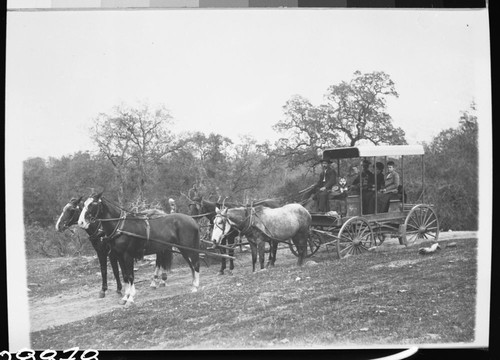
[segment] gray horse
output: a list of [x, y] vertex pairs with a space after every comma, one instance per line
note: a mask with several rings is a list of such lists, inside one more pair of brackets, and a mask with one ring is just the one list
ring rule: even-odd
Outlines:
[[264, 270], [264, 252], [265, 242], [269, 242], [271, 247], [269, 259], [267, 266], [274, 266], [276, 255], [278, 242], [286, 242], [291, 239], [296, 247], [298, 254], [298, 265], [301, 266], [306, 255], [311, 222], [311, 216], [307, 210], [299, 204], [288, 204], [278, 208], [270, 208], [261, 206], [253, 207], [244, 207], [216, 210], [217, 214], [214, 220], [214, 227], [212, 233], [212, 240], [216, 245], [220, 242], [230, 225], [238, 229], [249, 241], [252, 252], [252, 264], [254, 272], [258, 251], [259, 256], [260, 268]]

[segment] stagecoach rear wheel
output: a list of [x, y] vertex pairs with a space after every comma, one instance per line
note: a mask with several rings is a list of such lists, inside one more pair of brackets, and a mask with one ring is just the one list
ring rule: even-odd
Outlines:
[[403, 244], [410, 246], [420, 239], [437, 241], [439, 236], [439, 221], [435, 212], [430, 205], [420, 204], [413, 207], [408, 214], [405, 220], [404, 225], [401, 230], [401, 236]]
[[[322, 240], [321, 235], [313, 231], [310, 231], [310, 236], [308, 240], [308, 243], [306, 257], [310, 257], [315, 254], [318, 250], [321, 244]], [[299, 255], [293, 242], [292, 241], [289, 245], [291, 251], [294, 255], [298, 257]]]
[[339, 232], [337, 243], [337, 252], [340, 259], [350, 256], [361, 254], [368, 251], [375, 243], [372, 227], [371, 226], [366, 219], [359, 217], [353, 217], [344, 223]]

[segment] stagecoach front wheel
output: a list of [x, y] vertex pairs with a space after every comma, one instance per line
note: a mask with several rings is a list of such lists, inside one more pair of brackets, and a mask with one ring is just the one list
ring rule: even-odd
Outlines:
[[420, 239], [437, 241], [439, 236], [439, 222], [435, 211], [428, 205], [420, 204], [411, 209], [406, 218], [401, 233], [402, 241], [406, 246], [410, 246]]
[[368, 250], [375, 245], [373, 231], [369, 223], [364, 218], [358, 217], [353, 217], [344, 223], [339, 232], [337, 243], [337, 252], [340, 259], [350, 256], [361, 254], [368, 251]]
[[[311, 230], [310, 235], [308, 242], [306, 256], [305, 255], [306, 258], [310, 257], [315, 254], [318, 250], [321, 244], [322, 239], [321, 238], [320, 234], [317, 233]], [[292, 241], [289, 245], [291, 251], [294, 255], [298, 257], [299, 255], [293, 242]]]

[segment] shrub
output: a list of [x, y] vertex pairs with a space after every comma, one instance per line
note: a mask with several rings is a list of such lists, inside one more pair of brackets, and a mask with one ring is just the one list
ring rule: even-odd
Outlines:
[[82, 255], [92, 255], [94, 251], [86, 233], [81, 229], [76, 227], [61, 233], [52, 228], [43, 227], [36, 223], [31, 225], [26, 223], [25, 228], [25, 249], [27, 258], [40, 257], [56, 257]]

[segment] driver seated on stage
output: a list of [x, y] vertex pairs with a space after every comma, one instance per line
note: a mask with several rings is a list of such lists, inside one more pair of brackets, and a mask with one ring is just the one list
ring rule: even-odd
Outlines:
[[321, 162], [322, 170], [318, 181], [313, 189], [314, 194], [312, 199], [316, 200], [317, 210], [320, 212], [325, 212], [325, 213], [330, 211], [329, 201], [330, 191], [337, 181], [337, 176], [336, 171], [332, 168], [330, 166], [331, 161], [327, 159], [323, 159]]

